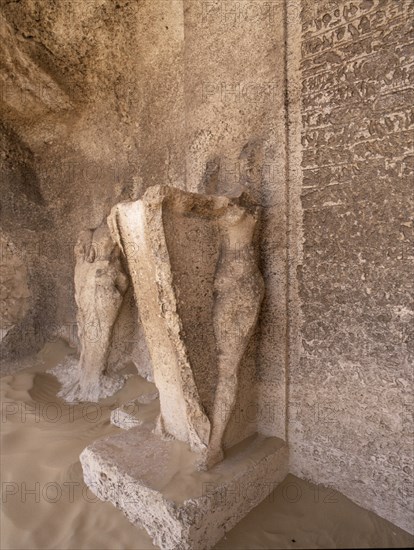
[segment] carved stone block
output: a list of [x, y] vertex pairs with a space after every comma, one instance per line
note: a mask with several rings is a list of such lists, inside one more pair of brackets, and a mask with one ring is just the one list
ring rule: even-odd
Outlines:
[[85, 482], [100, 499], [111, 502], [122, 511], [131, 522], [146, 529], [155, 543], [163, 550], [209, 550], [252, 509], [271, 493], [288, 473], [288, 448], [281, 439], [253, 436], [231, 449], [225, 460], [206, 472], [194, 471], [198, 458], [184, 443], [176, 440], [165, 441], [144, 427], [137, 427], [92, 444], [83, 451], [80, 457], [83, 469]]

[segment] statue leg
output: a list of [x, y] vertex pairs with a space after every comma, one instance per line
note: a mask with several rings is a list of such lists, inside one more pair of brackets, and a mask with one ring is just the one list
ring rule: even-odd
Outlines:
[[89, 315], [84, 315], [82, 319], [88, 318], [81, 331], [82, 337], [80, 364], [80, 386], [82, 395], [92, 399], [99, 390], [100, 378], [105, 374], [113, 336], [113, 330], [123, 298], [115, 287], [107, 284], [103, 285], [97, 284], [95, 290], [95, 298], [94, 303], [88, 303]]
[[251, 278], [234, 280], [234, 291], [230, 288], [218, 292], [214, 314], [214, 324], [218, 355], [218, 378], [211, 421], [212, 426], [210, 439], [208, 448], [200, 465], [200, 469], [208, 469], [223, 459], [223, 444], [224, 434], [236, 404], [238, 389], [239, 367], [253, 331], [256, 324], [263, 294], [261, 279], [254, 278], [257, 284], [252, 284]]
[[234, 362], [231, 357], [225, 356], [219, 362], [224, 367], [219, 372], [218, 382], [216, 391], [217, 399], [215, 399], [212, 416], [212, 430], [208, 448], [203, 457], [200, 469], [209, 469], [216, 464], [223, 460], [223, 438], [229, 419], [233, 413], [236, 402], [238, 385], [237, 380], [237, 376], [238, 362]]

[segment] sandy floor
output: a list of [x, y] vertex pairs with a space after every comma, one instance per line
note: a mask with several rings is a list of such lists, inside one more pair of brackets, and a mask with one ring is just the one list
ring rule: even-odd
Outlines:
[[[99, 406], [91, 404], [68, 405], [55, 396], [59, 388], [58, 381], [43, 371], [57, 364], [70, 350], [62, 343], [47, 346], [33, 362], [33, 366], [13, 375], [1, 378], [2, 416], [1, 423], [1, 468], [2, 490], [1, 549], [64, 549], [135, 550], [155, 548], [146, 533], [132, 526], [111, 504], [99, 502], [83, 483], [81, 468], [78, 457], [83, 448], [98, 437], [119, 432], [109, 421], [111, 410], [135, 397], [140, 390], [149, 391], [155, 387], [137, 376], [129, 379], [124, 389], [114, 397], [102, 401]], [[340, 493], [305, 482], [289, 475], [283, 484], [229, 533], [216, 547], [220, 549], [336, 548], [409, 547], [414, 545], [414, 538], [375, 515], [355, 505]]]

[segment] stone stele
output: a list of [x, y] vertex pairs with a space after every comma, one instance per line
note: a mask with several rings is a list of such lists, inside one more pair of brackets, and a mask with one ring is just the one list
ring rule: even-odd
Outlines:
[[[287, 473], [287, 449], [283, 441], [258, 435], [255, 422], [235, 422], [236, 409], [246, 407], [255, 399], [254, 334], [264, 293], [263, 278], [258, 268], [255, 239], [258, 212], [245, 194], [235, 197], [194, 194], [168, 186], [155, 186], [148, 189], [141, 200], [116, 204], [107, 220], [113, 238], [126, 259], [152, 360], [154, 380], [159, 392], [160, 411], [154, 431], [138, 421], [128, 432], [96, 442], [83, 451], [81, 458], [85, 481], [100, 498], [109, 500], [121, 509], [133, 523], [143, 525], [161, 548], [210, 548], [249, 511], [271, 492]], [[238, 491], [250, 493], [248, 498], [233, 496]]]

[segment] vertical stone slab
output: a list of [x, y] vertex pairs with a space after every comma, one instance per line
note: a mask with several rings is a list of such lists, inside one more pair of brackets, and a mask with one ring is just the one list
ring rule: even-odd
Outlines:
[[161, 412], [159, 430], [170, 434], [180, 440], [189, 442], [195, 450], [203, 450], [208, 443], [209, 431], [209, 422], [201, 406], [198, 393], [185, 347], [181, 337], [182, 325], [177, 310], [176, 298], [173, 287], [171, 268], [168, 249], [166, 243], [163, 222], [163, 193], [149, 191], [145, 200], [121, 204], [114, 208], [109, 219], [113, 234], [127, 258], [134, 287], [140, 315], [144, 328], [154, 367], [154, 380], [160, 393]]

